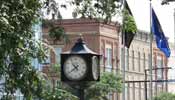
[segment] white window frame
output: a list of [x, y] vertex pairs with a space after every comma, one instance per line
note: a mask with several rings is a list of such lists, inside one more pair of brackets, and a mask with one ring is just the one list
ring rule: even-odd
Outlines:
[[[162, 57], [158, 56], [157, 57], [157, 68], [162, 68], [163, 66], [163, 61]], [[158, 69], [157, 72], [157, 78], [158, 80], [163, 78], [163, 76], [162, 69]]]
[[[54, 47], [55, 53], [55, 60], [56, 64], [60, 64], [61, 62], [60, 63], [61, 59], [61, 55], [62, 49], [61, 47]], [[57, 50], [55, 49], [59, 49], [59, 53]]]
[[112, 51], [113, 53], [112, 49], [112, 45], [106, 45], [105, 51], [106, 63], [105, 67], [105, 71], [111, 72], [112, 70]]

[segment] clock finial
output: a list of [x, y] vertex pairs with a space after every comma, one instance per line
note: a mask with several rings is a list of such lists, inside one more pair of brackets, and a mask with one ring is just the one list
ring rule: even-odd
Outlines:
[[82, 34], [79, 34], [79, 40], [78, 38], [77, 43], [84, 43]]

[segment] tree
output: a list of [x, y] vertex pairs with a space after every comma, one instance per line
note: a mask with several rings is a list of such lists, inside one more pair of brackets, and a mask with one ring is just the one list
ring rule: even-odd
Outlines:
[[[62, 82], [61, 82], [60, 78], [61, 80], [61, 69], [59, 64], [53, 64], [55, 65], [51, 65], [49, 68], [49, 71], [46, 76], [47, 78], [48, 83], [50, 83], [47, 89], [46, 90], [45, 92], [44, 90], [44, 97], [43, 95], [44, 100], [78, 100], [77, 95], [76, 97], [73, 93], [74, 90], [66, 84]], [[54, 74], [56, 75], [53, 75], [57, 77], [57, 81], [55, 86], [51, 81], [52, 79], [51, 80], [53, 73]]]
[[[49, 33], [50, 39], [51, 37], [54, 41], [55, 43], [58, 39], [60, 41], [64, 41], [65, 43], [69, 43], [70, 42], [68, 37], [63, 27], [61, 26], [55, 26], [54, 23], [55, 25], [54, 21], [56, 20], [49, 20], [43, 19], [42, 24], [43, 22], [42, 26], [45, 28], [49, 28]], [[62, 20], [57, 20], [60, 21]]]
[[175, 100], [175, 94], [169, 93], [161, 93], [161, 94], [153, 98], [153, 100]]
[[104, 72], [101, 76], [101, 78], [99, 82], [94, 83], [88, 88], [87, 89], [85, 93], [86, 96], [86, 100], [107, 100], [107, 95], [110, 93], [117, 92], [121, 92], [122, 86], [122, 79], [120, 75], [112, 74], [114, 73]]
[[35, 20], [39, 17], [38, 12], [42, 4], [38, 1], [34, 0], [21, 1], [23, 0], [1, 0], [0, 3], [1, 8], [0, 9], [0, 41], [0, 53], [1, 51], [0, 58], [0, 76], [5, 78], [5, 91], [7, 94], [12, 94], [16, 91], [14, 90], [20, 89], [23, 94], [29, 99], [31, 99], [31, 95], [33, 94], [39, 96], [38, 91], [40, 90], [38, 86], [40, 82], [40, 78], [37, 74], [37, 71], [32, 68], [31, 64], [31, 60], [35, 58], [40, 58], [38, 59], [43, 60], [44, 56], [44, 50], [41, 45], [36, 42], [33, 38], [34, 35], [32, 31], [32, 25], [37, 21]]
[[78, 100], [78, 98], [72, 94], [70, 94], [72, 93], [65, 90], [57, 88], [53, 91], [55, 92], [47, 92], [45, 97], [44, 100]]
[[[34, 39], [34, 32], [32, 28], [33, 25], [37, 24], [37, 23], [41, 17], [41, 9], [47, 9], [48, 13], [51, 12], [52, 14], [54, 13], [57, 18], [61, 18], [58, 5], [55, 1], [56, 0], [1, 0], [0, 3], [0, 58], [0, 76], [1, 80], [5, 83], [1, 84], [3, 88], [1, 88], [5, 95], [2, 97], [6, 100], [11, 100], [12, 97], [16, 90], [20, 90], [24, 96], [28, 100], [32, 100], [33, 97], [37, 97], [42, 98], [45, 92], [45, 88], [46, 82], [44, 76], [41, 72], [37, 71], [32, 65], [32, 60], [34, 59], [38, 59], [38, 60], [41, 64], [45, 59], [47, 55], [46, 54], [47, 48], [43, 45], [42, 41], [38, 41]], [[62, 7], [66, 7], [63, 4]], [[57, 31], [56, 29], [52, 31]]]
[[81, 18], [94, 18], [102, 20], [104, 20], [105, 23], [111, 22], [112, 17], [116, 15], [117, 14], [119, 14], [120, 9], [119, 9], [121, 6], [120, 0], [73, 0], [72, 3], [74, 5], [76, 5], [76, 8], [73, 13], [73, 16], [76, 17], [77, 17], [79, 14]]
[[32, 97], [41, 97], [43, 92], [44, 86], [44, 79], [40, 72], [34, 69], [34, 68], [31, 63], [33, 59], [38, 59], [40, 63], [46, 58], [46, 54], [45, 52], [46, 50], [40, 41], [36, 41], [34, 38], [34, 33], [32, 29], [32, 26], [37, 23], [43, 3], [39, 0], [1, 0], [0, 3], [0, 57], [0, 75], [1, 79], [4, 83], [2, 88], [5, 93], [4, 97], [7, 100], [10, 96], [14, 94], [16, 90], [20, 90], [27, 100], [32, 100]]

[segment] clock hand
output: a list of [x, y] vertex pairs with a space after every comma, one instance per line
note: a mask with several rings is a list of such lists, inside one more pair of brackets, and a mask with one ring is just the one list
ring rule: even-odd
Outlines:
[[71, 62], [73, 66], [77, 71], [79, 66], [79, 65], [76, 64], [76, 66], [73, 62], [71, 58]]
[[74, 67], [69, 73], [73, 72], [75, 70], [79, 71], [78, 70], [79, 65], [73, 65]]
[[71, 62], [74, 68], [69, 72], [71, 72], [75, 70], [75, 68], [78, 72], [78, 68], [80, 66], [76, 64], [76, 66], [72, 60], [71, 58]]
[[74, 72], [72, 71], [76, 70], [75, 66], [69, 73]]
[[75, 64], [73, 62], [71, 58], [71, 62], [75, 69], [76, 68], [77, 69]]
[[76, 68], [74, 69], [78, 70], [79, 65], [77, 65], [73, 67]]

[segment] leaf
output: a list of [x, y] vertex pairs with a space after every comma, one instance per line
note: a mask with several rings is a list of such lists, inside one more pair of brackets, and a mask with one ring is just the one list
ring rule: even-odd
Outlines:
[[91, 85], [86, 91], [86, 98], [89, 98], [86, 100], [106, 100], [106, 97], [108, 93], [114, 92], [118, 91], [116, 92], [120, 92], [122, 88], [122, 81], [121, 83], [122, 77], [121, 79], [120, 75], [115, 75], [112, 73], [108, 73], [106, 72], [102, 74], [101, 79], [100, 81]]

